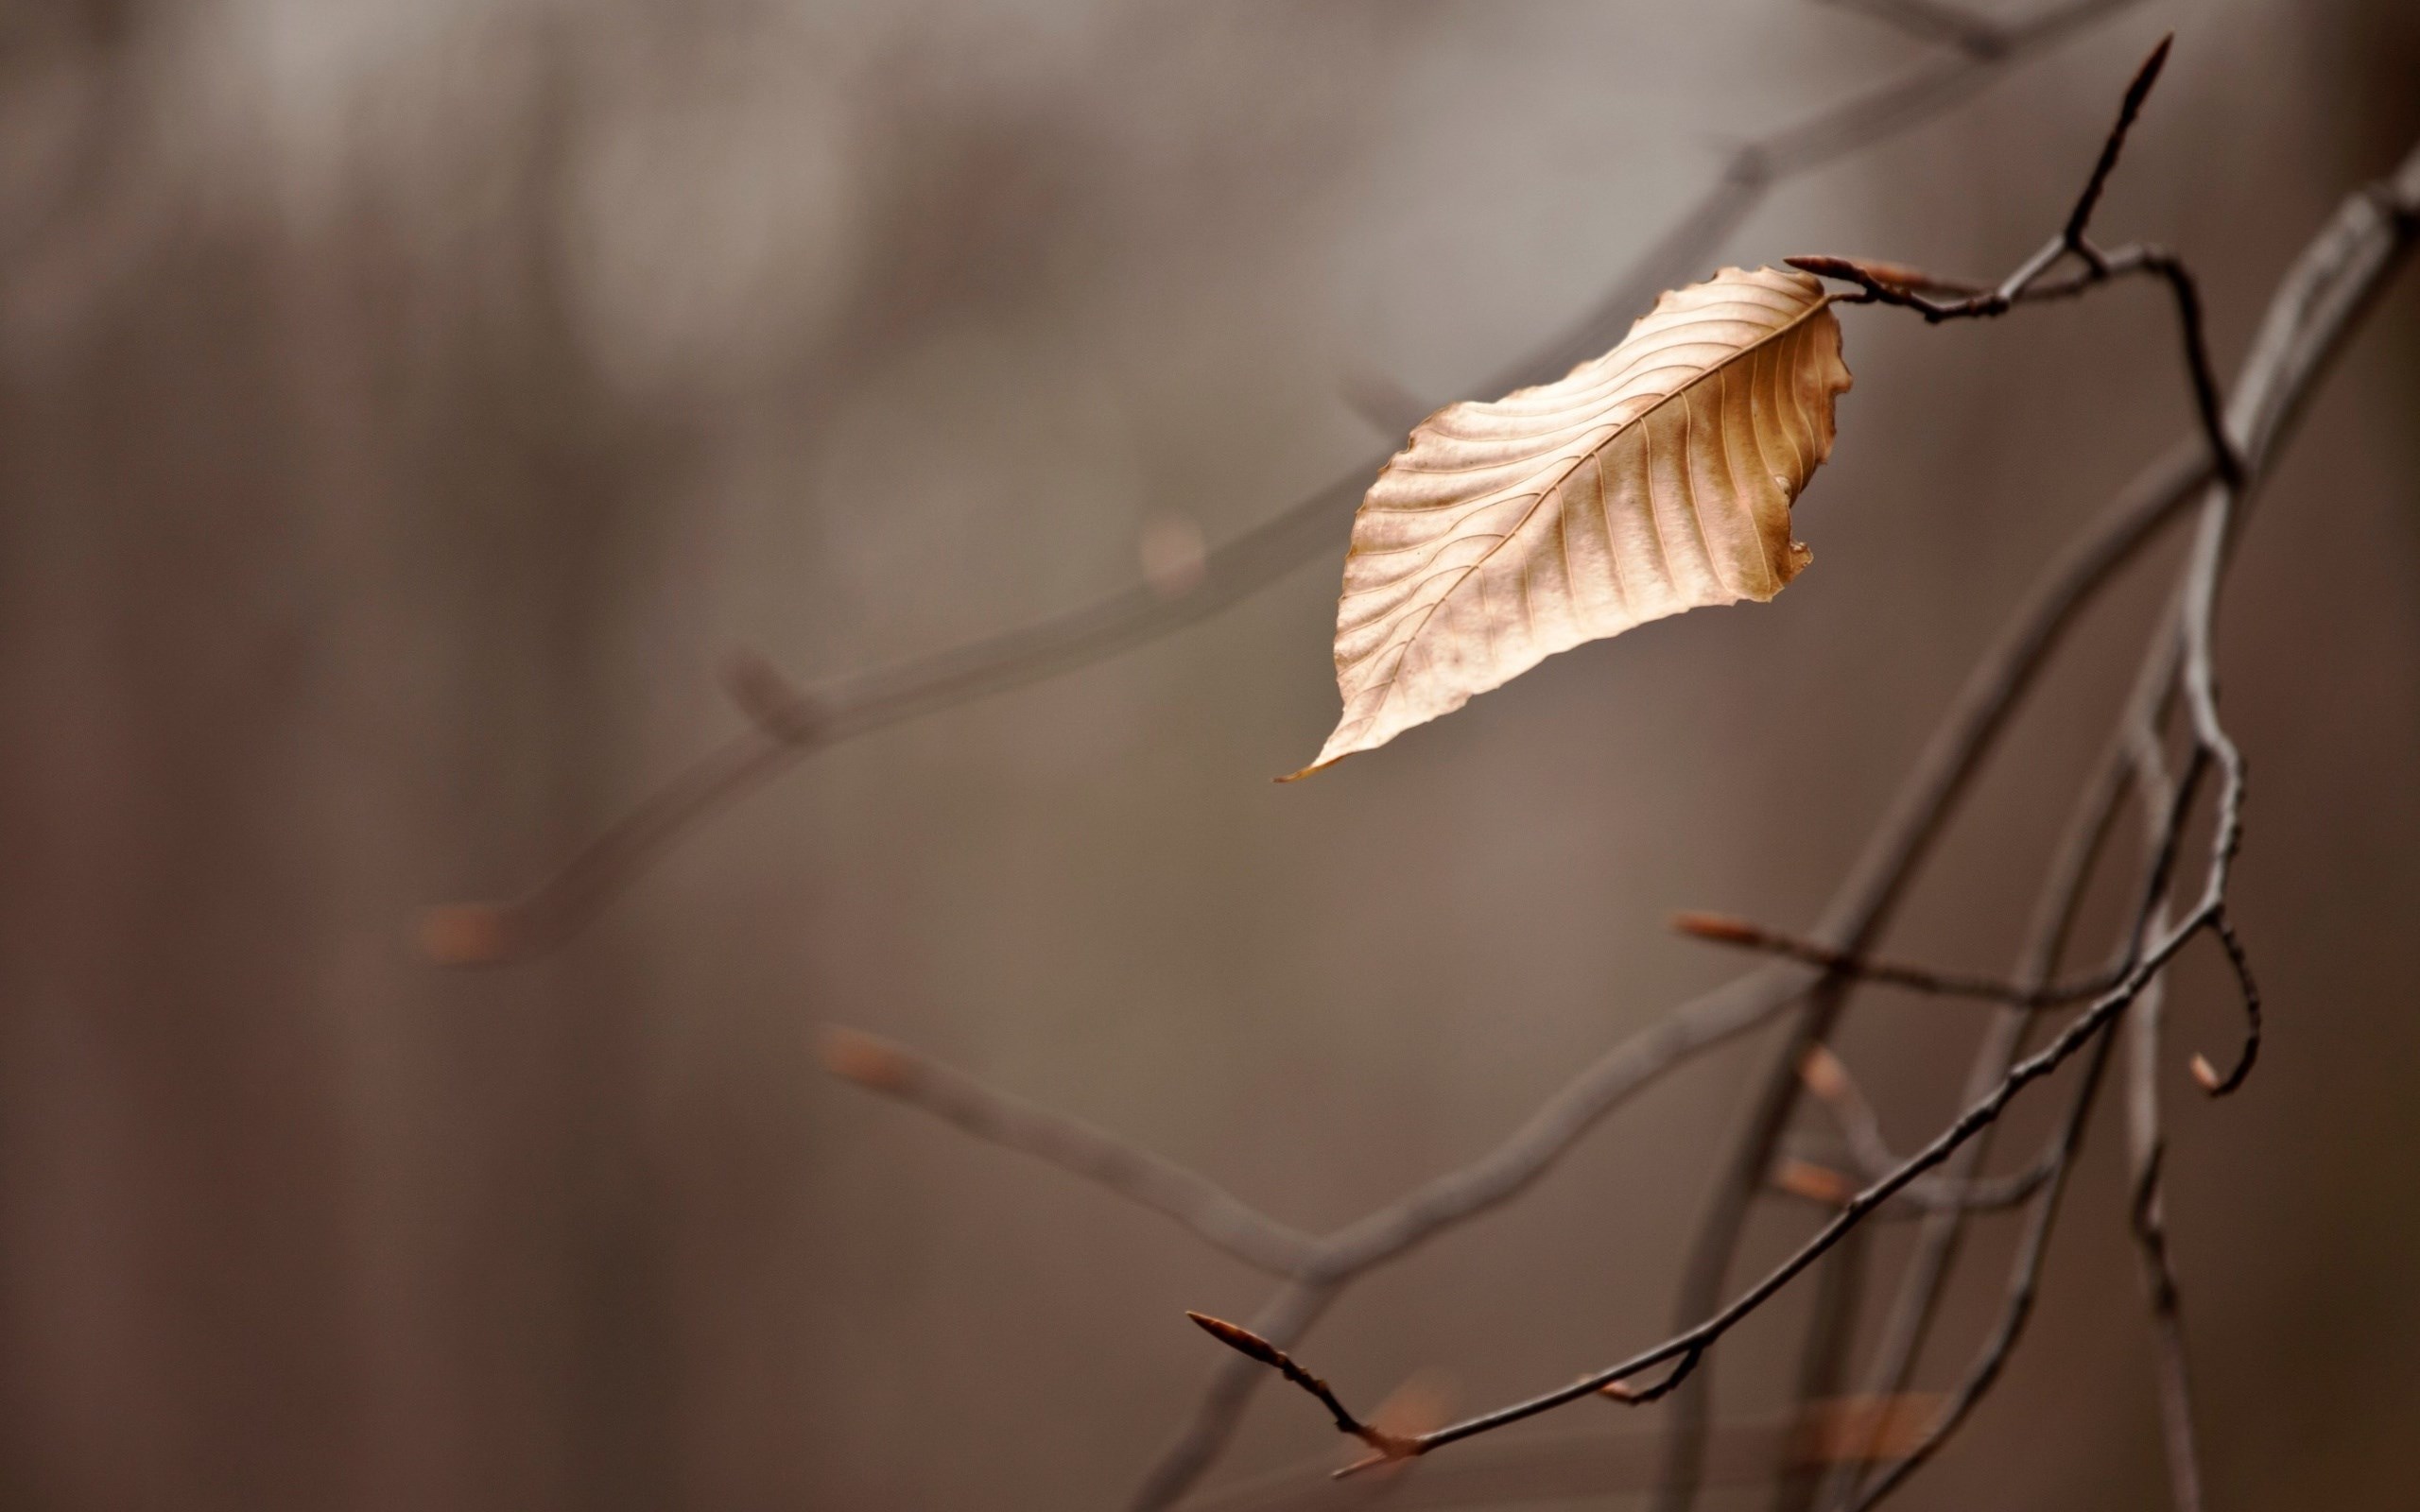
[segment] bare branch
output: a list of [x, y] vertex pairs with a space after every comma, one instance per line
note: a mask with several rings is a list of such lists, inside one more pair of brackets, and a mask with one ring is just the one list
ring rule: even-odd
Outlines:
[[2139, 67], [2122, 97], [2118, 119], [2106, 140], [2100, 156], [2063, 229], [2061, 241], [2071, 250], [2082, 252], [2086, 247], [2084, 236], [2098, 203], [2122, 152], [2125, 140], [2164, 68], [2175, 37], [2172, 32], [2164, 36]]
[[888, 1040], [855, 1030], [827, 1029], [822, 1040], [822, 1060], [831, 1074], [938, 1116], [977, 1138], [1031, 1155], [1099, 1183], [1132, 1201], [1174, 1219], [1214, 1246], [1261, 1270], [1281, 1277], [1305, 1277], [1315, 1266], [1321, 1248], [1313, 1240], [1246, 1205], [1205, 1177], [1092, 1126], [1018, 1100]]

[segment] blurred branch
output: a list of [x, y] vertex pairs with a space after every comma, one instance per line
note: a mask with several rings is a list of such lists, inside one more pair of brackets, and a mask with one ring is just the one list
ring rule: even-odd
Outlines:
[[2002, 57], [2013, 42], [2006, 27], [1955, 7], [1940, 4], [1933, 0], [1821, 0], [1834, 9], [1861, 14], [1893, 26], [1921, 40], [1945, 43], [1984, 60]]
[[[750, 676], [750, 688], [798, 717], [767, 722], [761, 701], [747, 704], [752, 725], [645, 799], [521, 898], [505, 902], [443, 905], [424, 916], [419, 937], [425, 954], [446, 965], [490, 964], [543, 953], [570, 939], [683, 835], [816, 750], [898, 723], [1080, 667], [1177, 631], [1256, 593], [1308, 559], [1334, 552], [1336, 527], [1356, 506], [1384, 456], [1352, 471], [1247, 533], [1209, 552], [1195, 586], [1177, 597], [1143, 582], [1081, 609], [809, 693], [791, 688], [761, 662]], [[1969, 100], [2004, 70], [2137, 2], [2134, 0], [2072, 0], [2002, 30], [2006, 44], [1986, 55], [1967, 52], [1739, 147], [1712, 185], [1571, 328], [1478, 388], [1495, 394], [1550, 380], [1606, 349], [1659, 292], [1700, 272], [1726, 237], [1780, 184], [1881, 142]], [[1366, 414], [1388, 402], [1373, 387], [1360, 395]]]
[[831, 1029], [822, 1037], [822, 1060], [831, 1074], [920, 1108], [981, 1139], [1028, 1154], [1098, 1182], [1130, 1200], [1172, 1218], [1214, 1246], [1262, 1271], [1284, 1277], [1310, 1277], [1322, 1251], [1317, 1242], [1245, 1205], [1206, 1178], [1080, 1123], [1012, 1098], [891, 1042], [856, 1030]]

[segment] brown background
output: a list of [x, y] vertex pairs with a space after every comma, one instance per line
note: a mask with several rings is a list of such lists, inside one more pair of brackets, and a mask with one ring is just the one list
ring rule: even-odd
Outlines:
[[[1916, 64], [1924, 45], [1812, 4], [627, 0], [98, 0], [9, 11], [0, 44], [0, 1503], [29, 1508], [1087, 1508], [1115, 1504], [1215, 1362], [1179, 1310], [1249, 1311], [1262, 1283], [1155, 1218], [819, 1075], [812, 1028], [869, 1026], [1191, 1162], [1290, 1222], [1328, 1227], [1486, 1147], [1577, 1064], [1737, 964], [1662, 932], [1676, 905], [1808, 920], [1973, 654], [2052, 546], [2187, 419], [2158, 297], [2136, 287], [1984, 330], [1852, 312], [1840, 449], [1798, 510], [1817, 564], [1772, 608], [1695, 615], [1580, 652], [1314, 783], [1274, 788], [1328, 729], [1331, 561], [1133, 655], [833, 749], [684, 847], [569, 951], [527, 967], [447, 975], [413, 954], [420, 905], [515, 888], [736, 722], [714, 672], [742, 644], [812, 679], [878, 665], [1122, 587], [1155, 515], [1231, 537], [1374, 449], [1338, 385], [1363, 372], [1443, 399], [1570, 318], [1685, 204], [1734, 142]], [[2225, 613], [2226, 695], [2256, 777], [2239, 913], [2274, 1003], [2271, 1051], [2242, 1099], [2177, 1108], [2170, 1196], [2219, 1507], [2401, 1505], [2420, 1407], [2414, 979], [2420, 976], [2420, 292], [2408, 275], [2331, 384], [2261, 507]], [[1991, 273], [2054, 223], [2136, 58], [2169, 26], [2179, 51], [2103, 211], [2108, 232], [2169, 240], [2201, 268], [2221, 361], [2232, 366], [2274, 277], [2337, 198], [2420, 132], [2420, 24], [2401, 0], [2151, 4], [2030, 65], [1938, 125], [1775, 194], [1721, 260], [1840, 249]], [[1528, 1200], [1372, 1280], [1315, 1336], [1314, 1360], [1364, 1400], [1432, 1364], [1475, 1405], [1596, 1365], [1655, 1333], [1751, 1055], [1733, 1050], [1624, 1111]], [[2149, 1506], [2160, 1473], [2113, 1128], [2102, 1126], [2050, 1265], [2048, 1299], [2001, 1393], [1908, 1506]], [[2001, 757], [1894, 945], [1979, 968], [2004, 958], [2066, 789], [2093, 747], [2157, 587], [2136, 576]], [[1945, 1116], [1971, 1022], [1962, 1008], [1876, 1001], [1848, 1043], [1902, 1140]], [[1772, 1406], [1786, 1381], [1788, 1305], [1727, 1347], [1726, 1407]], [[1258, 1402], [1230, 1473], [1330, 1449], [1306, 1402]], [[2198, 958], [2180, 976], [2178, 1049], [2229, 1042], [2222, 984]], [[1973, 1338], [1994, 1282], [1954, 1308], [1949, 1346]], [[1804, 1225], [1776, 1210], [1753, 1236], [1769, 1256]]]

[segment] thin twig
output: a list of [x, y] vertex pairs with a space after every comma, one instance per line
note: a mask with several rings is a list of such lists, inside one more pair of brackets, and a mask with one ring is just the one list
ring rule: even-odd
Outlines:
[[[1807, 1091], [1832, 1113], [1858, 1166], [1858, 1180], [1831, 1172], [1838, 1184], [1829, 1186], [1789, 1162], [1776, 1167], [1776, 1187], [1839, 1207], [1858, 1187], [1879, 1179], [1904, 1159], [1891, 1149], [1873, 1108], [1845, 1067], [1828, 1047], [1820, 1045], [1810, 1050], [1800, 1071]], [[2056, 1151], [2047, 1152], [2029, 1168], [1996, 1177], [1978, 1177], [1967, 1174], [1913, 1183], [1898, 1198], [1911, 1212], [1948, 1210], [1985, 1211], [2010, 1208], [2025, 1200], [2045, 1179]], [[1784, 1169], [1793, 1169], [1795, 1179], [1782, 1179]]]
[[912, 1104], [980, 1139], [1029, 1154], [1090, 1178], [1143, 1207], [1175, 1219], [1210, 1245], [1267, 1273], [1293, 1279], [1310, 1276], [1322, 1251], [1315, 1240], [1253, 1209], [1205, 1177], [1088, 1125], [1025, 1103], [890, 1041], [855, 1030], [830, 1029], [823, 1035], [822, 1058], [827, 1071], [866, 1088]]
[[1842, 952], [1810, 937], [1775, 930], [1729, 916], [1686, 911], [1672, 918], [1675, 930], [1706, 941], [1777, 955], [1822, 969], [1828, 974], [1869, 984], [1897, 987], [1930, 995], [1967, 999], [2029, 1009], [2064, 1005], [2104, 994], [2124, 975], [2123, 961], [2090, 977], [2055, 984], [2030, 986], [2009, 980], [1943, 971], [1908, 963]]
[[1213, 1337], [1248, 1359], [1278, 1371], [1281, 1377], [1315, 1399], [1329, 1412], [1338, 1429], [1368, 1444], [1379, 1460], [1407, 1458], [1411, 1452], [1410, 1440], [1362, 1422], [1348, 1411], [1324, 1381], [1313, 1375], [1267, 1340], [1237, 1325], [1203, 1314], [1188, 1312], [1186, 1316]]
[[[1651, 1430], [1614, 1434], [1593, 1430], [1487, 1441], [1382, 1484], [1335, 1481], [1331, 1459], [1295, 1465], [1184, 1503], [1184, 1512], [1340, 1512], [1378, 1505], [1396, 1512], [1576, 1500], [1643, 1489], [1651, 1484], [1657, 1461], [1657, 1435]], [[1881, 1400], [1860, 1398], [1818, 1402], [1800, 1414], [1719, 1425], [1710, 1453], [1709, 1481], [1726, 1486], [1752, 1486], [1803, 1467], [1846, 1463], [1879, 1449], [1887, 1458], [1905, 1453], [1941, 1409], [1939, 1400], [1908, 1396]]]

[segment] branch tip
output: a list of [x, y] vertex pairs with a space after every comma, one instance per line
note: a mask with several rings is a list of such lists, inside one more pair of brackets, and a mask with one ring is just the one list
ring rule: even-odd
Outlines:
[[1259, 1363], [1283, 1371], [1292, 1364], [1290, 1360], [1267, 1340], [1240, 1326], [1214, 1316], [1187, 1310], [1185, 1316], [1219, 1342]]
[[1780, 1191], [1831, 1207], [1845, 1207], [1858, 1192], [1858, 1185], [1852, 1178], [1834, 1169], [1794, 1157], [1787, 1157], [1776, 1163], [1772, 1176], [1772, 1184]]
[[2092, 172], [2063, 230], [2062, 244], [2084, 256], [2086, 261], [2098, 265], [2098, 256], [2086, 248], [2083, 236], [2107, 181], [2117, 164], [2129, 133], [2165, 65], [2175, 37], [2172, 31], [2163, 37], [2138, 69], [2122, 97], [2119, 112]]

